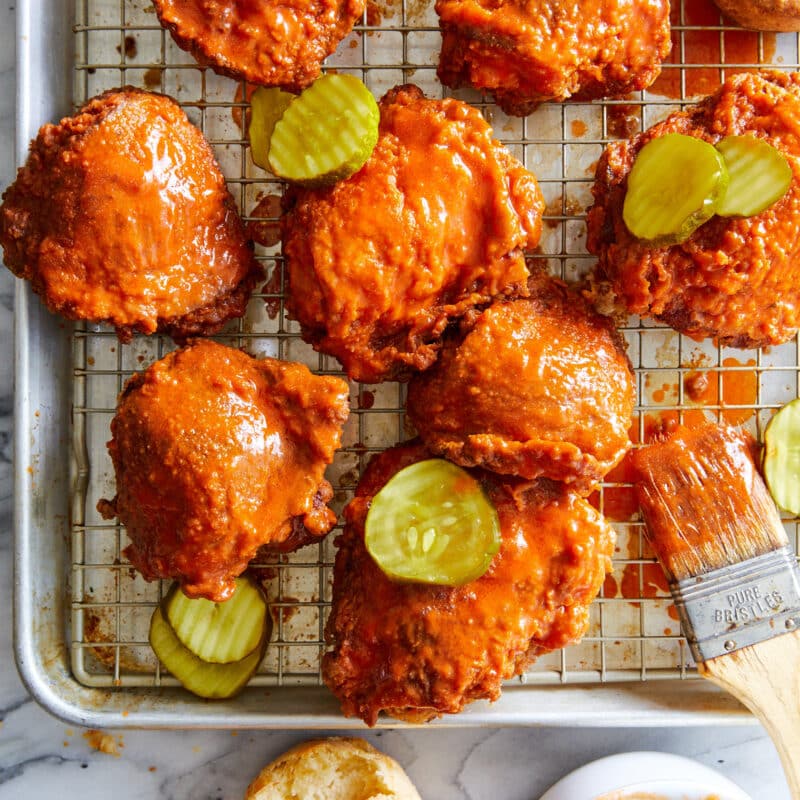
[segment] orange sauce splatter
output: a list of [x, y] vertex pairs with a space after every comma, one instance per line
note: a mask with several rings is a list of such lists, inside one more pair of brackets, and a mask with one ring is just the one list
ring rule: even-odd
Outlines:
[[[639, 507], [634, 487], [622, 485], [620, 486], [605, 486], [603, 490], [603, 512], [605, 517], [612, 521], [619, 522], [627, 522], [638, 513]], [[606, 477], [606, 482], [610, 484], [631, 484], [633, 480], [631, 453], [629, 452], [623, 459]], [[598, 491], [589, 496], [589, 502], [596, 508], [600, 509], [600, 495]]]
[[668, 627], [666, 627], [663, 632], [665, 636], [671, 636], [672, 634], [672, 629]]
[[[728, 406], [752, 406], [757, 400], [758, 376], [755, 369], [735, 370], [729, 368], [755, 365], [755, 360], [751, 359], [744, 363], [733, 357], [726, 357], [722, 363], [723, 370], [694, 371], [687, 373], [684, 379], [684, 391], [687, 399], [697, 404], [697, 407], [684, 409], [681, 416], [683, 424], [690, 428], [698, 426], [709, 420], [702, 407], [722, 406], [720, 416], [723, 421], [733, 425], [742, 423], [754, 414], [754, 408], [732, 408]], [[659, 437], [668, 434], [678, 425], [680, 413], [676, 409], [644, 414], [644, 443], [650, 443]]]
[[374, 393], [370, 391], [361, 389], [358, 398], [358, 407], [361, 409], [369, 409], [373, 407], [375, 399]]
[[280, 240], [280, 227], [277, 220], [281, 212], [281, 196], [276, 194], [269, 194], [262, 198], [249, 214], [254, 218], [247, 226], [249, 236], [256, 242], [266, 247], [275, 246]]
[[656, 563], [645, 563], [641, 564], [629, 564], [624, 567], [621, 584], [621, 591], [622, 597], [630, 599], [650, 598], [663, 597], [669, 595], [669, 589], [666, 578], [660, 565]]
[[[754, 64], [767, 64], [771, 62], [775, 52], [776, 43], [775, 34], [763, 33], [763, 59], [759, 59], [757, 32], [742, 30], [722, 31], [714, 30], [672, 30], [672, 51], [661, 74], [651, 88], [653, 93], [672, 98], [681, 98], [681, 70], [685, 75], [685, 90], [687, 96], [705, 95], [714, 91], [721, 83], [720, 69], [716, 67], [686, 67], [682, 70], [676, 66], [682, 63], [688, 65], [718, 64], [725, 65]], [[684, 25], [690, 28], [700, 26], [718, 26], [720, 22], [719, 12], [712, 0], [693, 0], [692, 4], [686, 2]], [[673, 26], [680, 26], [680, 3], [672, 6], [671, 21]], [[726, 76], [743, 71], [752, 71], [734, 66], [725, 71]], [[681, 47], [681, 34], [683, 34], [683, 54]]]
[[626, 104], [610, 105], [606, 107], [606, 118], [608, 135], [617, 138], [629, 138], [640, 131], [640, 114], [638, 106]]
[[574, 119], [571, 123], [571, 132], [573, 137], [578, 138], [583, 137], [587, 131], [587, 127], [586, 123], [578, 119]]
[[670, 618], [677, 621], [679, 619], [677, 610], [674, 605], [669, 605], [667, 608], [667, 613]]
[[144, 74], [143, 79], [146, 87], [151, 90], [160, 88], [161, 82], [162, 70], [159, 68], [149, 68]]
[[618, 594], [618, 585], [616, 579], [612, 574], [608, 574], [605, 579], [603, 586], [603, 598], [615, 598]]
[[635, 489], [631, 486], [623, 487], [608, 487], [604, 488], [603, 507], [604, 514], [609, 520], [617, 522], [625, 522], [630, 520], [638, 514], [639, 510], [639, 504], [636, 496]]
[[[249, 103], [253, 94], [258, 87], [254, 85], [246, 85], [246, 90], [243, 91], [241, 83], [238, 83], [231, 110], [232, 117], [235, 123], [240, 130], [244, 131], [244, 126], [249, 124], [249, 110], [242, 107], [242, 103]], [[243, 114], [246, 110], [247, 114]]]
[[654, 390], [651, 394], [652, 402], [659, 404], [667, 404], [677, 402], [678, 396], [677, 392], [678, 388], [677, 384], [668, 384], [664, 383], [659, 389]]
[[262, 290], [265, 296], [264, 300], [268, 317], [273, 320], [277, 317], [280, 312], [281, 302], [281, 270], [279, 266], [275, 265], [272, 270], [267, 281]]
[[758, 376], [755, 370], [729, 369], [743, 366], [754, 367], [757, 361], [750, 359], [744, 363], [733, 357], [727, 357], [722, 361], [723, 371], [689, 372], [684, 378], [684, 391], [687, 398], [697, 404], [711, 406], [722, 405], [721, 420], [733, 425], [740, 424], [752, 416], [755, 411], [751, 408], [724, 408], [724, 406], [747, 406], [756, 403], [758, 386]]

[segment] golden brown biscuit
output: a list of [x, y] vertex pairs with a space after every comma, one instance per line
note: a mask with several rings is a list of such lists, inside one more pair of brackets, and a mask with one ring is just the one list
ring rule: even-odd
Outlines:
[[293, 747], [265, 767], [248, 788], [244, 800], [421, 800], [418, 792], [398, 763], [360, 738], [334, 738], [306, 741]]

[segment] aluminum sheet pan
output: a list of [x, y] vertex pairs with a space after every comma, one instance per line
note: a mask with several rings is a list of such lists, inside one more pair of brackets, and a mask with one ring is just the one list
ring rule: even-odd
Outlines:
[[[143, 583], [120, 560], [124, 531], [99, 519], [93, 508], [100, 497], [113, 495], [113, 476], [104, 446], [117, 391], [126, 377], [173, 346], [158, 336], [121, 347], [111, 332], [95, 326], [71, 326], [48, 315], [25, 285], [18, 285], [16, 311], [16, 537], [15, 612], [16, 654], [21, 674], [35, 698], [53, 713], [74, 723], [99, 727], [191, 727], [360, 728], [361, 721], [345, 720], [318, 675], [322, 628], [329, 603], [332, 539], [267, 565], [277, 573], [271, 587], [276, 630], [269, 653], [248, 689], [235, 700], [211, 703], [190, 696], [159, 668], [146, 642], [146, 623], [165, 586]], [[434, 725], [580, 725], [745, 724], [753, 719], [734, 701], [696, 677], [657, 566], [645, 545], [623, 473], [606, 482], [595, 500], [615, 518], [619, 537], [614, 575], [593, 607], [592, 628], [582, 644], [544, 657], [494, 704], [479, 703]], [[18, 161], [41, 123], [58, 118], [84, 99], [112, 86], [131, 83], [172, 93], [210, 139], [244, 215], [271, 226], [275, 210], [257, 201], [278, 190], [251, 162], [238, 124], [247, 88], [200, 68], [159, 27], [146, 0], [79, 0], [74, 28], [58, 0], [21, 0], [18, 9]], [[554, 273], [571, 280], [585, 274], [592, 262], [585, 249], [585, 214], [594, 163], [608, 139], [648, 126], [699, 92], [710, 90], [726, 70], [773, 62], [785, 67], [798, 63], [797, 37], [748, 35], [709, 19], [693, 18], [686, 0], [676, 31], [676, 63], [665, 66], [660, 95], [654, 89], [622, 101], [545, 105], [525, 120], [508, 117], [473, 92], [456, 93], [481, 107], [501, 140], [539, 176], [548, 204], [544, 237], [536, 255]], [[735, 420], [758, 434], [776, 407], [797, 395], [797, 341], [766, 351], [733, 351], [695, 343], [661, 327], [631, 319], [624, 332], [637, 373], [639, 396], [635, 426], [640, 437], [668, 416], [701, 415]], [[372, 3], [364, 20], [328, 63], [363, 76], [377, 96], [397, 82], [412, 80], [434, 97], [443, 93], [434, 76], [439, 42], [433, 6], [396, 0], [381, 7]], [[345, 444], [330, 473], [342, 507], [368, 455], [403, 438], [402, 391], [396, 384], [352, 388], [353, 412]], [[336, 364], [305, 346], [283, 311], [280, 253], [270, 246], [258, 250], [271, 278], [244, 318], [220, 339], [253, 352], [300, 360], [321, 371], [336, 371]], [[796, 540], [796, 522], [786, 521]]]

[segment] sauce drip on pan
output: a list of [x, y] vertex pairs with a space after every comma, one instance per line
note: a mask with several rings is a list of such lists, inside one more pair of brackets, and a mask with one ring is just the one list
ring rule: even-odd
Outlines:
[[[753, 71], [736, 65], [751, 64], [769, 64], [773, 62], [776, 45], [775, 33], [763, 33], [763, 50], [759, 55], [759, 32], [740, 29], [719, 31], [721, 16], [712, 0], [694, 0], [685, 4], [684, 19], [681, 20], [681, 3], [673, 4], [671, 11], [671, 25], [686, 30], [672, 30], [672, 52], [665, 61], [661, 74], [649, 91], [655, 94], [672, 98], [681, 98], [681, 72], [685, 73], [685, 96], [689, 97], [710, 94], [722, 84], [721, 67], [685, 66], [682, 71], [677, 65], [702, 65], [706, 64], [731, 65], [725, 72], [726, 77], [738, 72]], [[717, 30], [692, 30], [700, 26], [708, 26]], [[722, 18], [722, 26], [733, 24]]]

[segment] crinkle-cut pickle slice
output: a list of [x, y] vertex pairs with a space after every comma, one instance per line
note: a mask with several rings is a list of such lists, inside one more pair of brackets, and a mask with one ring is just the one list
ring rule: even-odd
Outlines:
[[178, 679], [185, 688], [198, 696], [210, 699], [225, 699], [233, 696], [242, 690], [255, 672], [264, 654], [269, 637], [265, 635], [259, 646], [242, 660], [223, 664], [204, 661], [183, 646], [163, 614], [161, 607], [157, 607], [152, 615], [149, 633], [149, 640], [154, 652], [161, 662], [174, 677]]
[[751, 135], [734, 135], [723, 138], [715, 146], [722, 153], [729, 176], [729, 185], [715, 212], [721, 216], [751, 217], [767, 209], [787, 192], [793, 176], [792, 170], [784, 155], [768, 142]]
[[360, 169], [372, 153], [378, 138], [379, 110], [373, 95], [358, 78], [345, 74], [327, 74], [318, 79], [291, 103], [275, 126], [271, 139], [268, 158], [271, 172], [289, 181], [312, 187], [329, 185], [345, 178]]
[[650, 141], [639, 151], [628, 178], [628, 186], [623, 206], [623, 220], [633, 235], [656, 245], [678, 244], [688, 238], [697, 228], [714, 215], [717, 205], [727, 188], [728, 175], [722, 154], [711, 145], [703, 140], [681, 134], [667, 134]]
[[265, 629], [271, 622], [265, 597], [260, 587], [250, 578], [244, 576], [236, 579], [236, 589], [229, 599], [220, 603], [201, 598], [187, 598], [177, 585], [173, 586], [163, 601], [164, 614], [180, 643], [201, 660], [216, 663], [228, 663], [239, 661], [257, 648], [265, 634]]
[[772, 417], [765, 431], [762, 467], [766, 483], [777, 505], [795, 515], [800, 515], [800, 399], [796, 399], [783, 407]]
[[443, 459], [429, 459], [412, 464], [396, 473], [373, 498], [365, 523], [365, 544], [370, 555], [389, 578], [400, 581], [456, 586], [475, 580], [486, 572], [501, 543], [500, 525], [497, 512], [477, 481], [463, 469]]
[[267, 170], [271, 169], [269, 164], [268, 157], [270, 142], [275, 126], [296, 96], [277, 87], [259, 87], [253, 94], [250, 101], [251, 105], [250, 123], [248, 131], [250, 143], [251, 156], [255, 164]]

